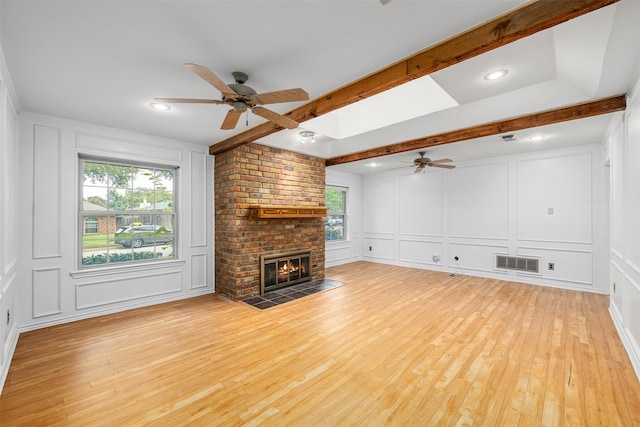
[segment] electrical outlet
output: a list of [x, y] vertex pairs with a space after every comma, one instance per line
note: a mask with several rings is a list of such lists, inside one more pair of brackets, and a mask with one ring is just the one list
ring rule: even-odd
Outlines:
[[454, 259], [455, 261], [459, 261], [459, 257], [457, 256], [455, 256]]
[[548, 270], [552, 271], [555, 270], [555, 263], [551, 262], [549, 263], [548, 264]]
[[613, 291], [615, 294], [616, 290], [616, 284], [617, 283], [613, 282]]
[[10, 310], [7, 310], [7, 319], [6, 321], [8, 326], [10, 324], [11, 316]]
[[372, 246], [369, 246], [369, 250], [371, 253], [372, 249]]

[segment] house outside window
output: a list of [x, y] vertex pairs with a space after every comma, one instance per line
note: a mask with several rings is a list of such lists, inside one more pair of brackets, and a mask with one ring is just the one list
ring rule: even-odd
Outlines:
[[95, 159], [81, 158], [80, 163], [81, 180], [79, 205], [80, 245], [81, 250], [79, 263], [81, 268], [100, 267], [173, 259], [176, 257], [174, 243], [176, 238], [175, 227], [177, 216], [175, 208], [175, 182], [177, 169], [170, 167], [117, 163]]
[[328, 215], [325, 221], [325, 241], [342, 241], [346, 240], [346, 201], [347, 189], [342, 187], [327, 187], [325, 190], [325, 203], [328, 208]]
[[97, 218], [95, 217], [87, 217], [84, 221], [84, 233], [85, 235], [90, 234], [97, 234], [99, 229], [99, 225], [98, 227], [99, 222]]

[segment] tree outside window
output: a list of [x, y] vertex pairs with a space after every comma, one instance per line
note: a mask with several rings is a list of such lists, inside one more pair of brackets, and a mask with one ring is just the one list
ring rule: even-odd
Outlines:
[[325, 241], [337, 241], [346, 240], [346, 188], [332, 187], [327, 187], [325, 190], [325, 203], [328, 208], [328, 215], [325, 221]]
[[80, 266], [85, 267], [117, 265], [175, 258], [174, 248], [176, 215], [175, 206], [175, 168], [120, 164], [91, 159], [80, 159], [80, 166], [83, 179], [81, 186], [79, 208], [81, 231], [80, 235], [81, 243]]

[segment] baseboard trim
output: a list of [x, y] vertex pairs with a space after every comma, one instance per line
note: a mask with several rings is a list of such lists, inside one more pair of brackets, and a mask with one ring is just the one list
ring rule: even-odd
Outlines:
[[12, 360], [14, 354], [16, 349], [20, 333], [18, 331], [17, 327], [12, 327], [10, 334], [10, 338], [8, 341], [9, 345], [7, 350], [4, 355], [4, 359], [0, 372], [0, 395], [2, 394], [3, 388], [7, 378]]
[[60, 317], [52, 320], [28, 324], [20, 327], [18, 332], [24, 332], [76, 321], [112, 314], [133, 309], [156, 305], [209, 294], [215, 293], [214, 289], [208, 288], [201, 290], [181, 293], [176, 296], [175, 293], [153, 298], [147, 299], [140, 301], [111, 308], [106, 308], [64, 317]]
[[640, 352], [634, 344], [634, 341], [627, 334], [621, 319], [619, 317], [616, 310], [610, 305], [608, 310], [612, 319], [619, 337], [625, 349], [633, 367], [637, 378], [640, 382]]

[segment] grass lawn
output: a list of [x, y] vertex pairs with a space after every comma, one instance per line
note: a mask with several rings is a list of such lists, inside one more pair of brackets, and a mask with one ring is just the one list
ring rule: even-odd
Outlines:
[[112, 245], [114, 242], [114, 235], [98, 234], [93, 234], [91, 235], [84, 235], [82, 241], [83, 245], [82, 245], [84, 249], [99, 248], [107, 248], [107, 242]]

